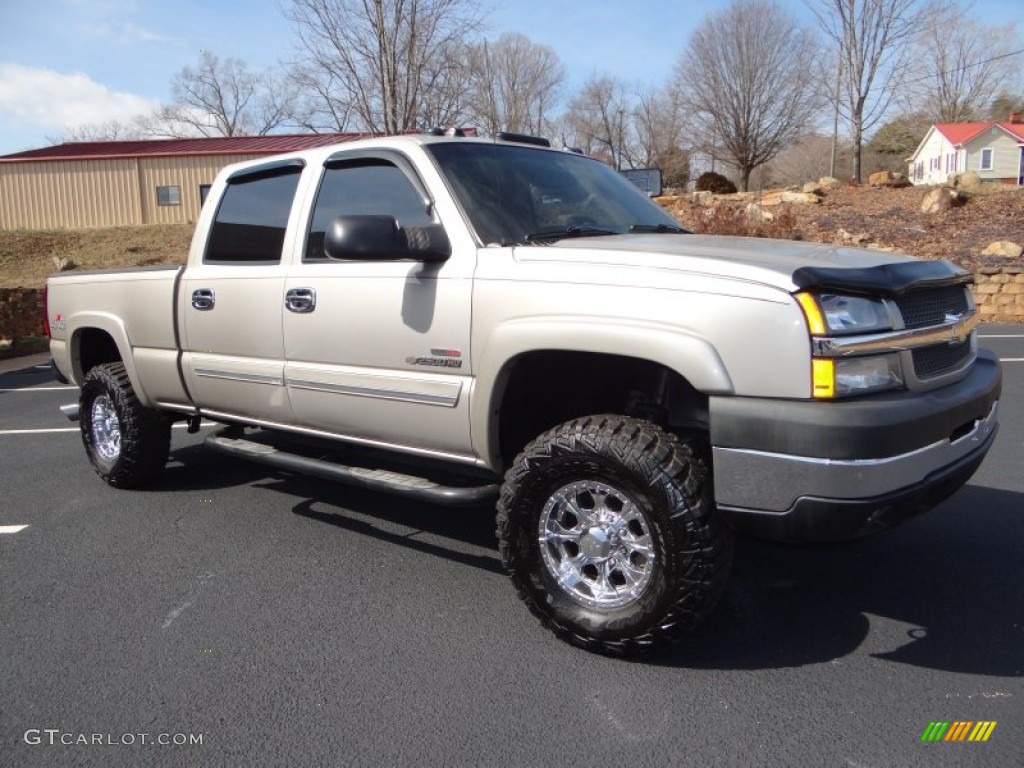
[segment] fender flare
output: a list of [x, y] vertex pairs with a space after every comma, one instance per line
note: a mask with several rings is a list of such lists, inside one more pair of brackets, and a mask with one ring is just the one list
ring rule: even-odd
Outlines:
[[127, 328], [119, 317], [110, 313], [89, 311], [78, 313], [67, 319], [67, 335], [74, 380], [81, 386], [85, 376], [82, 366], [80, 348], [82, 331], [95, 330], [104, 332], [112, 338], [136, 395], [143, 406], [151, 407], [152, 403], [141, 384], [132, 353], [133, 348]]
[[584, 352], [630, 357], [661, 364], [683, 377], [698, 391], [708, 394], [731, 394], [734, 390], [733, 383], [716, 349], [704, 338], [677, 327], [647, 321], [561, 316], [510, 321], [499, 326], [484, 340], [475, 346], [479, 351], [474, 354], [474, 369], [480, 372], [474, 379], [470, 410], [471, 438], [474, 450], [490, 468], [497, 469], [498, 431], [496, 422], [505, 387], [516, 359], [531, 352], [551, 351]]

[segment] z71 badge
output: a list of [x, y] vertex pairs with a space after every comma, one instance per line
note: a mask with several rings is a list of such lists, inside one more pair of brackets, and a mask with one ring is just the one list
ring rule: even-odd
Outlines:
[[429, 355], [419, 356], [411, 356], [406, 358], [405, 362], [410, 365], [434, 367], [461, 368], [463, 362], [461, 358], [461, 351], [456, 349], [441, 349], [435, 348], [430, 350]]

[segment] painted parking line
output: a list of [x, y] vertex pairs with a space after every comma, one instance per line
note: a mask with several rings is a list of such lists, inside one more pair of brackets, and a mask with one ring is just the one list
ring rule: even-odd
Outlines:
[[988, 335], [980, 334], [977, 338], [1024, 338], [1024, 334], [994, 334]]
[[29, 527], [26, 523], [22, 525], [4, 525], [0, 526], [0, 535], [7, 534], [15, 534]]
[[[80, 432], [80, 427], [63, 427], [61, 428], [14, 429], [4, 430], [0, 430], [0, 436], [11, 435], [40, 434], [59, 433], [76, 433]], [[171, 425], [173, 429], [186, 429], [189, 424], [182, 422]], [[200, 428], [205, 428], [213, 426], [217, 426], [217, 423], [203, 422]]]
[[0, 389], [0, 392], [29, 392], [56, 391], [77, 390], [78, 388], [74, 386], [46, 386], [42, 387], [14, 388], [4, 389]]

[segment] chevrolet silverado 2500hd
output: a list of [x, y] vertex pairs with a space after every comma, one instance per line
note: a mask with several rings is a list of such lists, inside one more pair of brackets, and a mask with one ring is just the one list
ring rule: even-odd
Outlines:
[[[491, 140], [427, 135], [366, 140], [229, 166], [216, 178], [198, 221], [186, 266], [58, 275], [47, 283], [51, 350], [58, 373], [81, 387], [77, 416], [88, 458], [107, 484], [130, 489], [152, 481], [167, 461], [172, 421], [208, 419], [226, 426], [205, 440], [208, 446], [288, 471], [305, 472], [438, 503], [476, 505], [496, 496], [500, 556], [523, 601], [560, 638], [606, 654], [638, 654], [680, 638], [711, 610], [727, 579], [736, 530], [785, 541], [839, 540], [883, 528], [937, 504], [967, 481], [995, 440], [1001, 374], [997, 359], [978, 349], [968, 274], [948, 263], [826, 245], [693, 235], [605, 164], [528, 137], [500, 134]], [[309, 441], [348, 447], [343, 463], [303, 449]]]

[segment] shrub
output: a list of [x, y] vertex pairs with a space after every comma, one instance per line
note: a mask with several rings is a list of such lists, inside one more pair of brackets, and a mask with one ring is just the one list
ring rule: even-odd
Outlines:
[[731, 194], [737, 192], [737, 188], [733, 182], [721, 174], [712, 171], [708, 171], [700, 175], [695, 182], [695, 187], [696, 191], [709, 191], [715, 194]]

